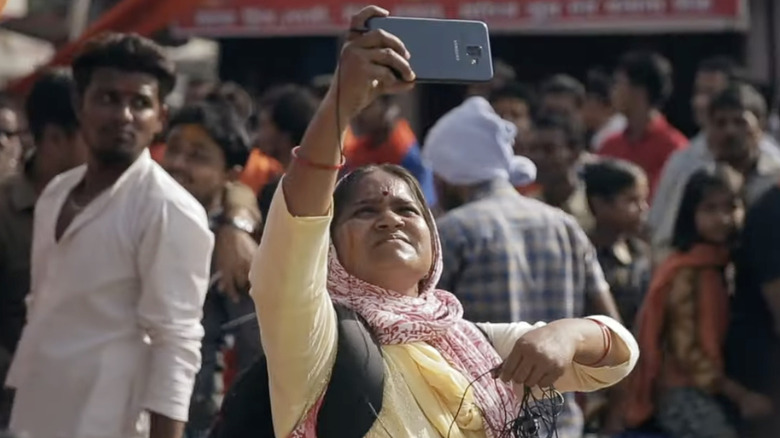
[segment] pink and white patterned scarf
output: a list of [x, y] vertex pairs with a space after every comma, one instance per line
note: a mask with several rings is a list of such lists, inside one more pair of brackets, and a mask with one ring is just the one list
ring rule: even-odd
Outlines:
[[[470, 322], [463, 319], [463, 307], [452, 293], [434, 288], [442, 273], [441, 247], [435, 226], [432, 231], [435, 261], [429, 274], [422, 282], [417, 297], [408, 296], [367, 283], [349, 274], [339, 262], [334, 245], [330, 247], [327, 287], [333, 301], [354, 310], [364, 318], [381, 344], [386, 345], [425, 342], [437, 349], [450, 364], [470, 381], [474, 381], [473, 388], [476, 402], [482, 411], [487, 437], [495, 436], [494, 431], [503, 431], [508, 412], [515, 412], [516, 398], [511, 386], [484, 374], [501, 363], [501, 358], [482, 333]], [[315, 437], [316, 417], [321, 403], [321, 398], [290, 438]]]

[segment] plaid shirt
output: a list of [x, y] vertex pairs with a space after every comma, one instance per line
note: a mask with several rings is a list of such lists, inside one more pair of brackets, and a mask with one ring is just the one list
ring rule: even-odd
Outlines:
[[[438, 226], [443, 249], [444, 271], [438, 287], [454, 293], [464, 305], [464, 318], [474, 321], [505, 322], [523, 321], [536, 322], [583, 316], [586, 296], [599, 294], [609, 289], [591, 243], [574, 218], [539, 201], [522, 196], [507, 181], [497, 180], [480, 186], [470, 202], [448, 213], [439, 219]], [[582, 437], [582, 415], [572, 396], [568, 394], [566, 407], [558, 420], [558, 433], [561, 438]]]

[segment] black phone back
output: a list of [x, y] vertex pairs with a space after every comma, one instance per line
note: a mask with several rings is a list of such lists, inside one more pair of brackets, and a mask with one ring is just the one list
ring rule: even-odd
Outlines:
[[368, 20], [369, 30], [381, 29], [398, 37], [404, 44], [411, 55], [409, 62], [417, 77], [417, 82], [456, 83], [469, 83], [490, 81], [493, 77], [493, 68], [488, 29], [485, 23], [477, 21], [429, 19], [398, 17], [379, 17]]

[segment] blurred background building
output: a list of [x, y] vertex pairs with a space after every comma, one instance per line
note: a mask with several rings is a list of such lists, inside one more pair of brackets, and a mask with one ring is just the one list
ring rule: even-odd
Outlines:
[[[521, 81], [535, 82], [551, 72], [565, 72], [580, 78], [594, 65], [610, 70], [620, 54], [630, 49], [651, 49], [666, 55], [675, 67], [676, 97], [666, 106], [670, 120], [689, 135], [694, 129], [687, 102], [697, 62], [714, 54], [730, 55], [747, 67], [746, 76], [762, 88], [773, 103], [780, 72], [778, 68], [780, 8], [775, 0], [383, 0], [376, 2], [396, 15], [484, 20], [491, 27], [493, 55], [516, 68]], [[315, 76], [333, 71], [339, 47], [339, 34], [346, 26], [348, 17], [364, 4], [350, 0], [200, 0], [194, 8], [191, 0], [156, 0], [160, 3], [182, 4], [182, 12], [155, 36], [170, 47], [181, 68], [181, 90], [188, 80], [209, 80], [216, 77], [237, 82], [256, 93], [275, 83], [294, 81], [306, 84]], [[49, 58], [53, 52], [82, 33], [86, 27], [112, 8], [134, 0], [10, 0], [0, 25], [4, 30], [0, 35], [0, 82], [24, 75]], [[447, 109], [458, 103], [461, 97], [444, 85], [421, 86], [404, 102], [415, 129], [424, 131]]]

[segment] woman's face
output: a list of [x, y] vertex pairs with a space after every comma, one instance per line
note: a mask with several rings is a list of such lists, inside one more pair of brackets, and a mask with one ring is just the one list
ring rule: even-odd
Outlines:
[[347, 272], [366, 282], [404, 294], [416, 295], [418, 283], [430, 272], [433, 260], [433, 253], [430, 229], [426, 222], [423, 209], [408, 184], [397, 176], [379, 170], [362, 177], [336, 221], [333, 239], [341, 263]]
[[703, 240], [710, 243], [719, 244], [727, 243], [733, 234], [741, 225], [744, 213], [741, 201], [731, 193], [725, 190], [713, 190], [709, 193], [705, 194], [696, 211], [695, 220], [698, 233]]

